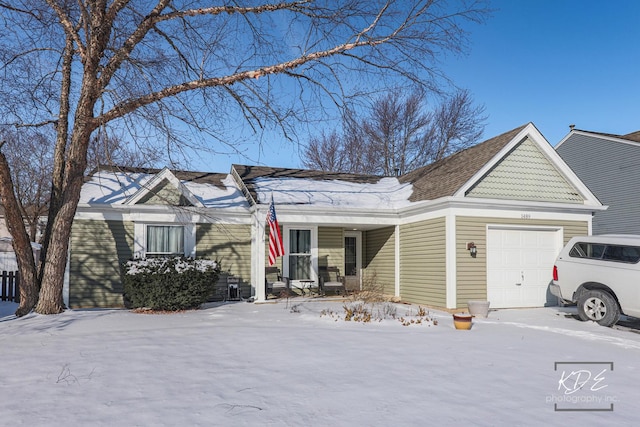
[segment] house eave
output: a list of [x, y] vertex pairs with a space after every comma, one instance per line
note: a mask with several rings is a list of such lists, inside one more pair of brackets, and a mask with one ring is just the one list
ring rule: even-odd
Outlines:
[[99, 219], [142, 220], [146, 218], [152, 219], [161, 216], [176, 216], [187, 217], [196, 222], [211, 222], [214, 220], [249, 223], [251, 219], [251, 212], [245, 207], [208, 208], [206, 207], [182, 206], [158, 205], [128, 205], [112, 204], [108, 205], [104, 204], [88, 204], [79, 204], [75, 218], [78, 219]]
[[593, 213], [606, 210], [609, 206], [586, 204], [577, 204], [550, 202], [522, 201], [495, 199], [477, 198], [450, 196], [428, 201], [418, 202], [408, 207], [401, 209], [399, 213], [402, 218], [406, 218], [414, 215], [441, 210], [453, 208], [464, 209], [509, 210], [549, 212], [577, 213], [582, 214]]

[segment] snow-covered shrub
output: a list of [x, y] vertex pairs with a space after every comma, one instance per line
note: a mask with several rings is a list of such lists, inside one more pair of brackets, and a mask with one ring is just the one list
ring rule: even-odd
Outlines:
[[124, 300], [130, 308], [149, 308], [155, 310], [172, 310], [193, 309], [204, 303], [213, 292], [220, 272], [220, 267], [215, 261], [178, 257], [169, 258], [163, 257], [127, 261], [123, 266], [124, 274]]

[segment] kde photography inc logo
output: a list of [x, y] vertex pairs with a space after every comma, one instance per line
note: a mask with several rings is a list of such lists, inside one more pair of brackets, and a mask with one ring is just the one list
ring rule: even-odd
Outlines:
[[614, 368], [613, 362], [554, 362], [554, 369], [558, 374], [557, 388], [554, 393], [546, 396], [546, 403], [554, 403], [554, 411], [614, 411], [614, 403], [619, 400], [612, 393], [609, 382]]

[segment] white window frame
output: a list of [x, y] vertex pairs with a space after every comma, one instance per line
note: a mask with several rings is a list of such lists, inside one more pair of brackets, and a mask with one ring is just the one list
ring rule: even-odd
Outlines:
[[[283, 227], [283, 235], [285, 254], [283, 261], [283, 275], [288, 278], [289, 276], [290, 234], [290, 230], [309, 230], [311, 235], [311, 263], [310, 280], [314, 280], [317, 284], [318, 279], [317, 275], [318, 263], [318, 230], [316, 226], [305, 226], [287, 225]], [[293, 284], [298, 284], [298, 280], [292, 280]]]
[[[146, 258], [147, 253], [146, 249], [147, 235], [147, 226], [173, 226], [171, 227], [181, 226], [184, 228], [183, 237], [184, 238], [183, 245], [184, 254], [177, 254], [178, 255], [195, 258], [196, 254], [196, 224], [185, 224], [161, 222], [136, 222], [134, 225], [134, 258]], [[163, 254], [154, 254], [153, 255], [163, 256]], [[166, 254], [166, 256], [170, 256], [174, 254]]]

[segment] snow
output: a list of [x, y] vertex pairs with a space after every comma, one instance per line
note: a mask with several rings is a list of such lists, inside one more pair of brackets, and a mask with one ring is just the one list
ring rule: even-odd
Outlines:
[[134, 194], [141, 188], [141, 184], [154, 175], [140, 173], [110, 172], [102, 171], [91, 176], [88, 181], [84, 183], [81, 190], [80, 203], [94, 203], [117, 204], [123, 203], [126, 199]]
[[[229, 426], [349, 426], [470, 425], [477, 426], [562, 425], [589, 420], [589, 425], [638, 425], [640, 414], [637, 409], [640, 349], [640, 334], [607, 328], [566, 317], [568, 308], [547, 308], [492, 311], [487, 319], [475, 319], [471, 331], [455, 330], [450, 313], [429, 311], [438, 324], [403, 326], [393, 318], [371, 323], [344, 322], [341, 301], [297, 299], [262, 305], [243, 302], [210, 304], [205, 309], [171, 314], [140, 314], [124, 310], [70, 310], [56, 316], [28, 315], [17, 320], [12, 314], [17, 304], [0, 302], [1, 381], [0, 424], [16, 426], [122, 425], [133, 426]], [[589, 395], [615, 402], [613, 412], [555, 412], [553, 403], [565, 394], [559, 389], [562, 372], [555, 369], [555, 362], [614, 362], [614, 367]], [[399, 316], [416, 314], [418, 306], [395, 304]], [[324, 310], [334, 312], [334, 316], [320, 315]]]
[[[253, 181], [259, 204], [269, 204], [272, 194], [277, 205], [310, 205], [320, 207], [328, 206], [364, 209], [379, 209], [383, 208], [395, 209], [410, 205], [409, 199], [413, 190], [412, 184], [401, 184], [397, 178], [385, 177], [374, 183], [358, 183], [336, 180], [322, 180], [299, 178], [258, 178]], [[83, 186], [81, 192], [80, 203], [95, 204], [122, 204], [156, 175], [149, 174], [102, 171], [92, 176]], [[226, 188], [220, 188], [215, 185], [182, 181], [188, 190], [203, 203], [204, 207], [219, 208], [238, 207], [248, 209], [247, 200], [230, 174], [222, 182]]]
[[374, 184], [370, 183], [357, 183], [335, 180], [320, 180], [296, 178], [258, 178], [253, 181], [258, 197], [259, 203], [268, 204], [273, 194], [275, 204], [301, 204], [319, 206], [333, 206], [381, 209], [381, 207], [398, 208], [409, 205], [409, 198], [412, 194], [413, 188], [411, 184], [401, 184], [397, 178], [385, 177]]
[[[133, 195], [156, 175], [150, 174], [100, 171], [90, 177], [81, 190], [80, 203], [99, 204], [122, 204]], [[247, 208], [248, 204], [245, 197], [237, 187], [232, 176], [228, 175], [221, 181], [225, 188], [220, 188], [214, 185], [183, 181], [182, 182], [191, 193], [206, 207], [219, 208], [236, 207]]]

